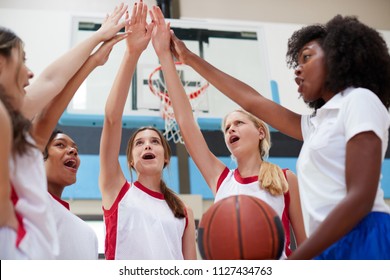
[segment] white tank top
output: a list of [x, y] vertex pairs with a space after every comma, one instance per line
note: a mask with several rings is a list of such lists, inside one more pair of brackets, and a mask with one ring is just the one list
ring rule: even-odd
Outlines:
[[138, 181], [131, 184], [127, 181], [122, 188], [112, 207], [108, 210], [103, 208], [105, 224], [105, 255], [106, 259], [122, 259], [151, 260], [155, 259], [166, 260], [183, 259], [182, 248], [182, 239], [186, 225], [186, 218], [179, 219], [175, 217], [165, 200], [163, 194], [151, 190], [142, 185]]
[[[31, 259], [54, 259], [59, 250], [58, 237], [54, 217], [49, 205], [49, 200], [47, 186], [47, 182], [42, 153], [37, 148], [29, 148], [27, 153], [21, 156], [17, 155], [11, 157], [10, 164], [10, 179], [15, 193], [14, 200], [15, 209], [22, 219], [22, 226], [24, 229], [24, 233], [19, 233], [16, 246]], [[35, 144], [31, 137], [27, 137], [31, 143]]]
[[226, 168], [221, 175], [218, 182], [217, 190], [214, 203], [215, 202], [234, 195], [247, 195], [259, 198], [269, 204], [276, 212], [281, 218], [283, 213], [285, 206], [284, 199], [283, 195], [274, 196], [267, 191], [260, 188], [258, 180], [258, 176], [243, 178], [240, 175], [237, 169], [233, 170], [229, 170]]
[[267, 191], [259, 187], [258, 176], [255, 176], [243, 178], [239, 175], [238, 169], [230, 170], [226, 167], [219, 179], [217, 185], [217, 190], [214, 202], [215, 203], [225, 198], [235, 195], [249, 195], [261, 199], [270, 205], [280, 217], [285, 231], [285, 247], [281, 257], [283, 259], [287, 257], [291, 252], [290, 245], [290, 234], [288, 209], [287, 204], [289, 204], [289, 194], [274, 196]]
[[71, 212], [68, 203], [55, 196], [48, 193], [52, 209], [56, 220], [56, 224], [59, 238], [59, 254], [55, 259], [64, 260], [94, 260], [98, 259], [98, 240], [94, 231], [87, 223]]

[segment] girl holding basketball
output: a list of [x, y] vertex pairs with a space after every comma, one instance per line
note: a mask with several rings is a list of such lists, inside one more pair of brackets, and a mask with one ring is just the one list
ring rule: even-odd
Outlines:
[[166, 186], [162, 178], [163, 169], [169, 164], [171, 153], [168, 143], [159, 131], [152, 127], [139, 128], [128, 141], [127, 156], [128, 167], [135, 170], [137, 177], [137, 181], [129, 183], [125, 177], [118, 159], [120, 150], [122, 134], [122, 116], [131, 81], [138, 59], [149, 43], [154, 23], [146, 24], [147, 6], [141, 1], [134, 6], [130, 22], [126, 29], [131, 31], [126, 40], [127, 47], [116, 78], [106, 103], [105, 116], [100, 145], [100, 167], [99, 184], [102, 195], [102, 199], [106, 229], [105, 246], [106, 259], [196, 259], [195, 224], [191, 208], [186, 207], [176, 194]]
[[[224, 118], [222, 126], [226, 145], [237, 161], [237, 169], [229, 170], [209, 149], [193, 115], [191, 106], [177, 73], [170, 49], [171, 36], [169, 24], [165, 23], [161, 10], [157, 7], [153, 7], [151, 16], [156, 23], [152, 38], [153, 45], [160, 60], [165, 80], [174, 111], [175, 116], [185, 143], [186, 148], [215, 196], [215, 202], [233, 195], [244, 194], [254, 196], [267, 202], [272, 207], [282, 220], [285, 228], [286, 242], [283, 258], [290, 254], [289, 241], [289, 224], [291, 223], [298, 246], [305, 238], [297, 181], [295, 175], [290, 171], [283, 172], [278, 166], [265, 161], [270, 147], [270, 135], [267, 125], [262, 121], [250, 114], [242, 110], [237, 110], [229, 114]], [[291, 204], [288, 203], [291, 196]]]
[[385, 42], [377, 31], [363, 24], [353, 17], [343, 17], [338, 15], [324, 25], [311, 25], [296, 31], [289, 40], [287, 55], [289, 66], [295, 67], [296, 81], [300, 95], [313, 111], [311, 115], [299, 115], [265, 98], [249, 86], [224, 73], [189, 51], [181, 41], [173, 35], [173, 46], [175, 54], [183, 62], [191, 66], [222, 92], [250, 112], [263, 119], [282, 132], [296, 139], [304, 141], [297, 163], [301, 199], [308, 239], [302, 243], [289, 258], [294, 259], [390, 259], [390, 210], [384, 199], [384, 193], [380, 186], [381, 167], [387, 149], [390, 120], [389, 112], [390, 102], [390, 56]]
[[0, 228], [1, 249], [0, 254], [1, 259], [53, 259], [58, 253], [58, 238], [53, 215], [48, 202], [47, 185], [42, 153], [46, 143], [40, 134], [40, 130], [35, 128], [31, 122], [51, 101], [55, 96], [59, 94], [69, 80], [79, 69], [88, 58], [93, 49], [100, 43], [115, 37], [125, 23], [118, 23], [127, 8], [122, 4], [109, 16], [98, 31], [62, 56], [45, 69], [39, 77], [29, 86], [29, 81], [34, 75], [25, 64], [25, 56], [22, 40], [13, 32], [5, 28], [0, 28], [0, 100], [5, 104], [12, 123], [13, 137], [12, 150], [9, 162], [9, 171], [13, 206], [13, 210], [18, 219], [18, 224], [12, 223], [11, 227], [6, 225]]

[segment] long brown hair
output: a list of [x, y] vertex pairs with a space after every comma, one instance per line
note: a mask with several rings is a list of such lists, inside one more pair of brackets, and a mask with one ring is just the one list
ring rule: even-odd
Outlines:
[[5, 93], [4, 89], [0, 84], [0, 98], [1, 102], [5, 105], [7, 111], [10, 116], [12, 124], [13, 135], [13, 139], [12, 150], [13, 154], [17, 154], [22, 155], [28, 152], [29, 148], [37, 148], [27, 140], [27, 135], [30, 130], [31, 126], [31, 121], [24, 117], [18, 110], [14, 109], [10, 101], [9, 102], [10, 97]]
[[[265, 135], [264, 139], [260, 140], [258, 145], [260, 156], [262, 160], [261, 166], [259, 171], [258, 180], [260, 184], [260, 188], [265, 189], [273, 195], [281, 195], [288, 191], [288, 183], [281, 168], [277, 165], [267, 161], [269, 155], [269, 151], [271, 147], [271, 141], [270, 132], [267, 124], [263, 121], [246, 111], [241, 109], [232, 111], [241, 113], [247, 116], [257, 129], [262, 129]], [[222, 127], [223, 134], [225, 132], [225, 127], [226, 119], [231, 114], [227, 114], [223, 120]]]
[[[28, 141], [26, 137], [31, 127], [31, 121], [25, 118], [21, 113], [21, 112], [14, 108], [12, 101], [12, 97], [5, 90], [1, 84], [0, 87], [0, 99], [4, 104], [10, 116], [12, 122], [13, 134], [13, 152], [21, 155], [27, 152], [30, 147], [36, 147]], [[23, 52], [23, 42], [15, 33], [8, 29], [0, 26], [0, 55], [5, 57], [8, 60], [11, 56], [12, 51], [15, 47], [19, 52], [19, 58], [22, 58]], [[17, 83], [18, 72], [22, 65], [23, 61], [22, 59], [19, 59], [19, 63], [18, 70], [15, 76], [15, 83]]]
[[[164, 158], [166, 161], [164, 164], [164, 168], [169, 164], [171, 156], [171, 150], [169, 144], [160, 131], [155, 128], [150, 126], [145, 126], [147, 127], [142, 127], [136, 130], [132, 135], [128, 142], [126, 154], [128, 163], [133, 162], [133, 148], [135, 139], [138, 133], [142, 131], [149, 130], [155, 131], [158, 134], [164, 149]], [[186, 215], [185, 205], [181, 200], [166, 184], [161, 177], [160, 184], [160, 188], [163, 195], [169, 207], [173, 213], [175, 217], [180, 218], [184, 218]], [[134, 169], [129, 163], [129, 167], [129, 168]], [[131, 171], [130, 169], [130, 175]]]

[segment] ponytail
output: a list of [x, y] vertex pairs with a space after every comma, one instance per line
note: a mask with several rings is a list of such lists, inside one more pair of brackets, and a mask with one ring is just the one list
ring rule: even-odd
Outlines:
[[271, 195], [275, 196], [285, 194], [288, 190], [288, 183], [281, 168], [274, 164], [269, 162], [263, 161], [260, 168], [259, 173], [258, 180], [260, 184], [260, 188], [268, 191]]
[[168, 188], [163, 180], [161, 180], [160, 183], [160, 187], [161, 191], [164, 196], [166, 202], [176, 218], [185, 218], [186, 216], [186, 212], [184, 203], [181, 200], [172, 190]]

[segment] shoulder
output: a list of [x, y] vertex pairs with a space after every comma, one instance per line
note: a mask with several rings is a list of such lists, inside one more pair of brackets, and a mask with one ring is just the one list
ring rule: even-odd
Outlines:
[[291, 179], [295, 179], [296, 178], [296, 174], [288, 168], [282, 168], [282, 170], [287, 180], [289, 180], [291, 177]]
[[192, 217], [194, 216], [193, 210], [190, 206], [186, 205], [185, 206], [186, 216], [191, 218]]
[[289, 191], [293, 191], [297, 189], [298, 187], [298, 180], [296, 174], [289, 169], [283, 169], [284, 172], [288, 183], [289, 189]]
[[350, 106], [367, 108], [372, 106], [377, 107], [383, 111], [387, 111], [386, 107], [383, 104], [379, 98], [375, 93], [368, 89], [364, 88], [348, 88], [342, 93], [344, 98], [344, 105], [346, 106]]

